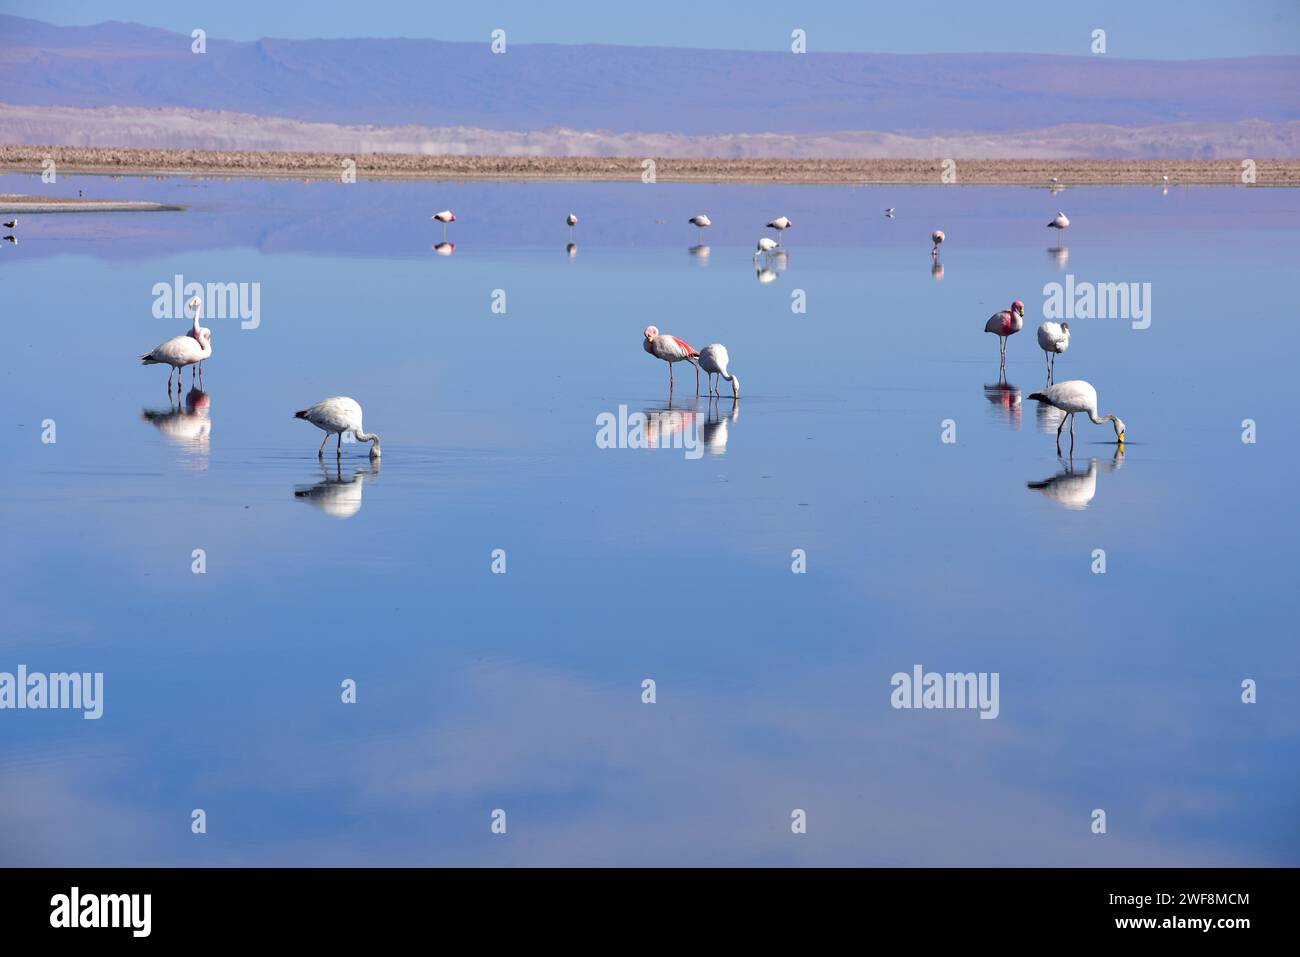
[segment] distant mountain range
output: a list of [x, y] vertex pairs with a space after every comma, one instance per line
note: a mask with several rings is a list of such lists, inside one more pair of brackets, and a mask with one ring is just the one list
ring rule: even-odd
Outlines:
[[1207, 158], [1235, 155], [1295, 158], [1300, 112], [1300, 56], [1186, 61], [1152, 61], [998, 53], [913, 55], [720, 51], [591, 45], [509, 44], [506, 54], [492, 54], [486, 36], [481, 43], [388, 39], [226, 41], [208, 37], [206, 54], [192, 53], [191, 37], [124, 22], [64, 28], [0, 15], [0, 101], [13, 107], [66, 107], [68, 111], [1, 111], [0, 140], [78, 144], [92, 128], [101, 145], [353, 150], [367, 136], [381, 149], [453, 151], [748, 156], [1002, 156], [1032, 148], [1038, 156]]

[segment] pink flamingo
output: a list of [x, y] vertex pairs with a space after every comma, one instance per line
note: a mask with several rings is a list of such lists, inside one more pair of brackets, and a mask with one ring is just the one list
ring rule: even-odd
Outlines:
[[673, 363], [684, 360], [689, 362], [696, 367], [697, 395], [699, 391], [699, 367], [697, 363], [699, 352], [687, 342], [674, 336], [660, 333], [656, 326], [650, 325], [644, 331], [643, 347], [645, 352], [668, 363], [670, 375], [670, 394], [673, 387]]
[[985, 332], [997, 335], [1000, 340], [1000, 354], [1003, 367], [1005, 364], [1005, 352], [1007, 340], [1010, 336], [1020, 331], [1023, 327], [1024, 302], [1017, 300], [1012, 303], [1011, 307], [992, 316], [986, 323]]

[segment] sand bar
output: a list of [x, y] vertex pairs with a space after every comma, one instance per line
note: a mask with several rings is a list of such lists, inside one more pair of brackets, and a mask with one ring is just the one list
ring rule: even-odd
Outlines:
[[[531, 180], [640, 181], [645, 173], [644, 160], [630, 158], [424, 155], [392, 153], [346, 154], [303, 152], [219, 151], [1, 145], [0, 172], [40, 173], [45, 157], [54, 158], [60, 172], [84, 174], [291, 177], [310, 179], [340, 179], [353, 162], [358, 179]], [[1170, 185], [1300, 186], [1300, 160], [1254, 160], [1254, 183], [1245, 182], [1242, 161], [1238, 160], [956, 160], [954, 185], [1009, 185], [1048, 186], [1053, 176], [1063, 185], [1160, 185], [1168, 175]], [[943, 181], [944, 160], [827, 160], [654, 158], [654, 174], [657, 182], [953, 185]]]
[[0, 194], [0, 213], [32, 213], [106, 212], [161, 211], [176, 211], [184, 207], [141, 201], [123, 201], [73, 197], [46, 197], [16, 194]]

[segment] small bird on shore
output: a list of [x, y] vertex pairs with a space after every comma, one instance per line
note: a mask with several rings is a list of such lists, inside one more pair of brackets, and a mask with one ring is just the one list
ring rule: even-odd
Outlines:
[[338, 435], [336, 457], [341, 456], [342, 434], [352, 432], [357, 441], [372, 443], [369, 453], [371, 460], [381, 458], [381, 447], [378, 435], [365, 433], [362, 422], [362, 409], [354, 399], [343, 395], [323, 400], [307, 408], [294, 413], [295, 418], [304, 419], [326, 433], [318, 452], [318, 458], [323, 458], [323, 450], [331, 434]]
[[997, 335], [1000, 341], [1000, 355], [1002, 364], [1005, 365], [1005, 351], [1008, 338], [1023, 329], [1024, 304], [1021, 300], [1015, 300], [1009, 309], [1001, 311], [989, 318], [986, 323], [985, 332]]
[[1070, 225], [1070, 221], [1063, 212], [1058, 211], [1056, 217], [1045, 225], [1050, 228], [1055, 228], [1059, 230], [1066, 228]]
[[1081, 380], [1071, 380], [1049, 386], [1041, 391], [1030, 394], [1028, 398], [1042, 402], [1065, 413], [1057, 430], [1057, 450], [1060, 451], [1060, 435], [1067, 419], [1070, 423], [1071, 450], [1074, 443], [1074, 416], [1079, 412], [1085, 413], [1094, 424], [1112, 423], [1118, 443], [1122, 447], [1126, 438], [1126, 427], [1124, 422], [1115, 415], [1098, 416], [1098, 400], [1095, 388], [1088, 382]]
[[9, 229], [15, 229], [18, 225], [18, 219], [16, 218], [10, 221], [3, 223], [3, 227]]
[[451, 210], [443, 210], [433, 215], [432, 219], [443, 223], [443, 239], [446, 240], [446, 232], [447, 224], [456, 221], [456, 216]]
[[932, 240], [933, 244], [932, 253], [932, 257], [937, 259], [940, 247], [946, 238], [945, 233], [941, 230], [935, 230], [932, 234]]

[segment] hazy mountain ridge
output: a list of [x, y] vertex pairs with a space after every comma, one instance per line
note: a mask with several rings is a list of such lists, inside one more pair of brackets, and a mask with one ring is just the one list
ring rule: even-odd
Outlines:
[[14, 105], [88, 107], [119, 106], [216, 110], [345, 125], [463, 127], [520, 133], [558, 128], [634, 133], [663, 131], [690, 136], [775, 132], [797, 134], [867, 131], [911, 135], [938, 130], [990, 133], [1036, 130], [1078, 123], [1140, 128], [1175, 123], [1229, 124], [1251, 119], [1278, 122], [1300, 121], [1300, 56], [1174, 62], [1011, 54], [934, 54], [918, 55], [725, 51], [587, 45], [509, 44], [505, 55], [492, 55], [486, 36], [481, 43], [396, 39], [226, 41], [209, 36], [206, 54], [192, 54], [190, 36], [116, 21], [89, 27], [61, 27], [0, 15], [0, 89], [5, 101]]

